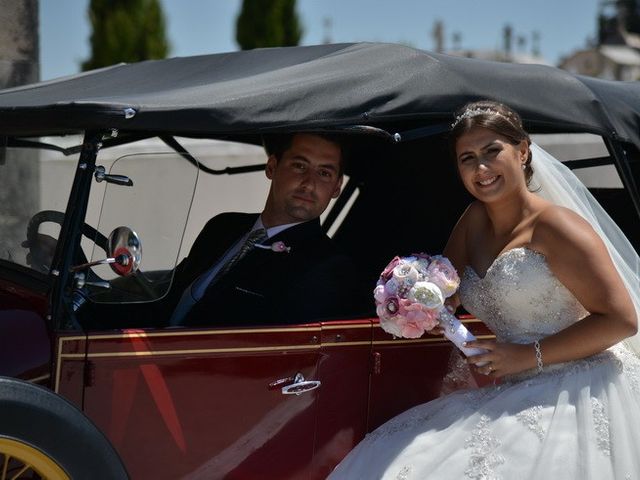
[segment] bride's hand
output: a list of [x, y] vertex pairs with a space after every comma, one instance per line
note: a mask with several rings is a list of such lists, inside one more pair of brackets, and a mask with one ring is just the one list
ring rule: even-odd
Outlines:
[[473, 356], [467, 358], [467, 363], [475, 365], [479, 373], [495, 378], [502, 377], [506, 375], [519, 373], [526, 370], [536, 367], [535, 351], [532, 345], [524, 344], [500, 343], [493, 340], [476, 340], [465, 343], [467, 347], [481, 348], [488, 351], [485, 353]]
[[437, 326], [430, 330], [425, 331], [428, 335], [439, 336], [443, 335], [444, 333], [444, 328], [441, 327], [441, 326]]

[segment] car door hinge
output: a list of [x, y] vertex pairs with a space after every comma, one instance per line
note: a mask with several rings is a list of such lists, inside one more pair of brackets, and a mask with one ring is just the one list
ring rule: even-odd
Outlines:
[[84, 375], [84, 383], [85, 387], [90, 387], [94, 385], [95, 379], [95, 365], [93, 361], [88, 360], [85, 362]]
[[372, 368], [373, 374], [377, 374], [376, 375], [381, 373], [381, 358], [382, 356], [380, 352], [374, 352], [372, 356]]

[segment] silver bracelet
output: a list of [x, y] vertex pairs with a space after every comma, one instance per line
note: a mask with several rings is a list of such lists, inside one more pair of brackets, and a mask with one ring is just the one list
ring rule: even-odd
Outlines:
[[533, 345], [534, 345], [536, 360], [538, 373], [540, 373], [543, 371], [544, 363], [543, 364], [541, 349], [539, 341], [536, 340]]

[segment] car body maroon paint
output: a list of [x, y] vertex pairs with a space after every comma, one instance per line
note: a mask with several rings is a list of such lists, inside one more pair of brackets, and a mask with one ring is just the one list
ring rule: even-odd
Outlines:
[[[234, 329], [210, 329], [162, 331], [138, 330], [60, 337], [57, 354], [56, 391], [79, 403], [84, 382], [83, 404], [85, 412], [107, 436], [119, 453], [133, 478], [258, 478], [323, 478], [344, 455], [369, 431], [400, 411], [438, 395], [452, 346], [441, 338], [394, 340], [380, 329], [376, 319], [361, 319], [300, 325]], [[321, 383], [321, 388], [296, 395], [284, 395], [281, 388], [293, 383], [296, 373]]]

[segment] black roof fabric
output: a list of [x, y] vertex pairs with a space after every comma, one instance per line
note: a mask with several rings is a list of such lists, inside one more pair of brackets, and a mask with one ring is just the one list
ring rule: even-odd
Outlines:
[[[436, 54], [394, 44], [360, 43], [265, 49], [125, 64], [41, 83], [0, 91], [0, 135], [44, 135], [98, 128], [118, 128], [126, 131], [202, 135], [239, 135], [281, 129], [307, 129], [356, 124], [387, 125], [397, 122], [449, 121], [454, 111], [469, 99], [488, 98], [504, 102], [517, 110], [528, 125], [541, 129], [548, 126], [569, 131], [588, 131], [628, 141], [640, 146], [640, 82], [613, 82], [572, 75], [559, 69], [545, 66], [498, 63]], [[135, 109], [135, 115], [126, 119], [125, 109]]]

